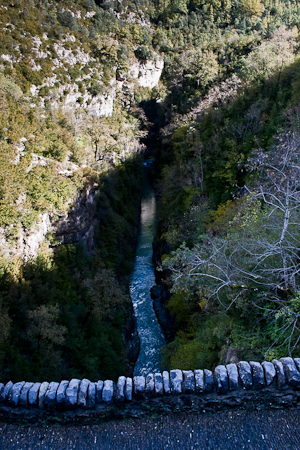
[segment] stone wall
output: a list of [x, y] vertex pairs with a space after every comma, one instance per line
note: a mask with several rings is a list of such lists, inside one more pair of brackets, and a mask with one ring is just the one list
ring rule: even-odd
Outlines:
[[169, 372], [150, 374], [146, 377], [138, 376], [131, 378], [120, 376], [116, 384], [111, 380], [92, 382], [86, 379], [56, 382], [18, 382], [14, 384], [10, 381], [5, 385], [0, 382], [0, 420], [13, 420], [18, 419], [35, 421], [42, 417], [51, 417], [58, 421], [68, 422], [76, 417], [105, 418], [141, 417], [146, 414], [182, 411], [210, 411], [233, 407], [252, 405], [300, 406], [300, 358], [287, 357], [263, 363], [242, 361], [236, 364], [220, 365], [212, 371], [206, 369], [193, 371], [176, 369]]

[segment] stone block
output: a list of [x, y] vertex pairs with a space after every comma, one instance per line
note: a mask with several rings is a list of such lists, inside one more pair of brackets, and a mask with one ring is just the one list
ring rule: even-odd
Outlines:
[[259, 362], [251, 361], [249, 363], [252, 370], [253, 383], [256, 390], [261, 389], [264, 387], [265, 387], [265, 382], [264, 371], [262, 366]]
[[232, 363], [228, 364], [227, 363], [226, 367], [228, 375], [228, 382], [229, 390], [232, 391], [237, 390], [239, 387], [239, 379], [238, 370], [236, 364]]
[[163, 382], [164, 394], [168, 394], [167, 395], [171, 394], [170, 383], [170, 379], [169, 372], [167, 371], [163, 371], [162, 378], [163, 376]]
[[272, 362], [274, 366], [276, 371], [276, 375], [277, 387], [279, 389], [283, 389], [287, 387], [287, 383], [283, 366], [282, 362], [278, 360], [274, 359], [273, 358]]
[[201, 369], [197, 369], [194, 371], [195, 381], [195, 387], [196, 393], [203, 393], [205, 389], [204, 384], [204, 371]]
[[41, 384], [40, 382], [37, 382], [33, 384], [28, 393], [28, 405], [31, 406], [38, 406], [38, 397], [39, 391]]
[[59, 383], [57, 382], [50, 382], [50, 383], [46, 392], [45, 397], [45, 409], [48, 411], [54, 411], [56, 408], [56, 393], [59, 386]]
[[0, 396], [0, 402], [7, 402], [9, 393], [13, 386], [13, 384], [10, 380], [4, 387]]
[[228, 374], [225, 366], [223, 365], [217, 365], [214, 372], [216, 386], [218, 394], [225, 394], [227, 393], [229, 389], [228, 378]]
[[164, 392], [163, 387], [163, 378], [161, 373], [156, 373], [154, 374], [155, 390], [155, 395], [158, 396], [162, 396]]
[[170, 371], [170, 375], [171, 389], [172, 394], [180, 394], [182, 393], [182, 389], [183, 375], [182, 371], [178, 369], [174, 369]]
[[280, 358], [281, 363], [282, 362], [286, 378], [289, 386], [294, 387], [299, 387], [300, 385], [300, 374], [293, 359], [290, 357], [284, 357]]
[[183, 377], [183, 382], [182, 387], [183, 393], [190, 394], [195, 392], [195, 377], [193, 371], [189, 370], [184, 370], [182, 371]]
[[96, 383], [96, 404], [101, 403], [102, 401], [102, 396], [103, 386], [104, 384], [102, 380], [98, 380]]
[[20, 394], [22, 389], [25, 384], [25, 380], [21, 382], [15, 383], [9, 393], [8, 397], [8, 401], [11, 406], [16, 407], [19, 403]]
[[146, 397], [153, 397], [154, 395], [154, 375], [152, 374], [148, 374], [146, 378], [145, 393]]
[[80, 381], [79, 379], [72, 379], [69, 384], [65, 392], [65, 404], [67, 409], [72, 409], [77, 407], [78, 391], [79, 391]]
[[262, 367], [263, 367], [266, 385], [266, 386], [270, 386], [274, 381], [276, 378], [276, 371], [273, 363], [265, 361], [263, 362], [262, 363]]
[[88, 389], [90, 382], [89, 380], [84, 378], [81, 381], [78, 392], [78, 396], [77, 403], [79, 407], [85, 409], [87, 405], [87, 397]]
[[33, 382], [26, 382], [23, 387], [20, 394], [20, 402], [19, 400], [20, 406], [28, 407], [28, 395], [29, 391], [34, 384]]
[[109, 404], [113, 403], [114, 397], [114, 384], [112, 380], [105, 380], [104, 383], [102, 394], [102, 399], [105, 403]]
[[87, 399], [87, 408], [90, 409], [94, 408], [96, 403], [96, 383], [92, 382], [91, 381], [88, 388]]
[[251, 367], [249, 363], [245, 361], [241, 361], [237, 363], [237, 364], [239, 375], [239, 380], [240, 378], [241, 385], [244, 389], [249, 390], [252, 388], [253, 384], [253, 379], [252, 374]]
[[63, 410], [65, 406], [65, 400], [66, 390], [69, 384], [69, 381], [67, 380], [62, 380], [59, 385], [58, 390], [57, 388], [56, 399], [57, 409], [59, 410]]
[[117, 383], [116, 394], [116, 401], [120, 403], [123, 403], [125, 400], [125, 393], [126, 377], [124, 376], [120, 376], [118, 379]]
[[43, 382], [40, 387], [39, 389], [38, 400], [38, 405], [40, 409], [44, 409], [45, 403], [45, 397], [49, 384], [48, 382]]
[[134, 396], [138, 398], [141, 398], [145, 396], [145, 388], [146, 382], [145, 377], [141, 376], [135, 376], [133, 379], [134, 392]]
[[125, 392], [125, 399], [128, 401], [132, 401], [133, 387], [133, 382], [132, 378], [127, 377], [126, 379]]
[[205, 369], [204, 370], [204, 388], [205, 392], [209, 392], [213, 391], [214, 387], [214, 380], [212, 371]]

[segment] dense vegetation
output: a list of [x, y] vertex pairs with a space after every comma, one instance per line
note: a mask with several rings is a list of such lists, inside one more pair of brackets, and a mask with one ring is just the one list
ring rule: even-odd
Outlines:
[[[299, 84], [299, 63], [298, 59], [300, 8], [296, 1], [266, 0], [125, 0], [121, 1], [68, 0], [56, 1], [4, 0], [0, 7], [0, 231], [1, 245], [0, 282], [0, 376], [4, 379], [29, 379], [81, 377], [116, 377], [128, 369], [123, 337], [131, 313], [126, 284], [131, 268], [137, 230], [142, 173], [140, 152], [142, 141], [156, 145], [154, 170], [161, 202], [159, 239], [172, 295], [168, 307], [176, 317], [176, 338], [166, 349], [166, 360], [171, 367], [211, 366], [232, 356], [261, 359], [288, 353], [298, 347], [298, 219], [297, 186], [293, 185], [297, 172], [279, 166], [286, 156], [297, 167]], [[88, 251], [83, 241], [59, 246], [55, 234], [48, 233], [39, 250], [38, 256], [25, 258], [20, 247], [45, 213], [54, 224], [72, 211], [82, 192], [95, 190], [95, 229], [93, 249]], [[165, 66], [159, 85], [152, 89], [142, 88], [129, 76], [131, 65], [157, 59], [157, 54], [164, 59]], [[287, 187], [270, 175], [272, 158], [294, 189], [292, 220], [288, 224], [280, 208]], [[114, 104], [112, 114], [95, 114], [95, 102], [109, 103], [111, 97]], [[277, 194], [276, 211], [269, 210], [268, 196]], [[221, 285], [210, 282], [214, 277], [224, 281], [220, 272], [230, 281]], [[213, 248], [217, 255], [213, 271], [210, 264]], [[200, 268], [201, 276], [190, 276], [195, 267]], [[275, 185], [281, 188], [281, 195], [272, 191]], [[267, 256], [266, 247], [274, 249]]]

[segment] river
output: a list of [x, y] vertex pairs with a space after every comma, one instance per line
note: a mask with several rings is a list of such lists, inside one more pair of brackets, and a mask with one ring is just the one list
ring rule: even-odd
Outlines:
[[132, 301], [137, 322], [137, 326], [140, 342], [140, 353], [134, 369], [134, 376], [158, 372], [161, 370], [161, 348], [165, 343], [164, 336], [153, 309], [153, 304], [150, 292], [151, 287], [155, 285], [155, 279], [154, 266], [152, 258], [153, 251], [152, 244], [155, 236], [156, 226], [156, 201], [154, 192], [149, 180], [147, 167], [145, 167], [141, 208], [141, 217], [139, 235], [134, 268], [130, 280], [130, 294]]

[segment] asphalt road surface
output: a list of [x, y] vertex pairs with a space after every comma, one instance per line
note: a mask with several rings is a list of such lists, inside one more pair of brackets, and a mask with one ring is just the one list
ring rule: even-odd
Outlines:
[[103, 449], [122, 450], [154, 450], [167, 449], [178, 450], [207, 449], [214, 450], [225, 449], [239, 450], [243, 449], [256, 450], [281, 450], [285, 449], [300, 450], [300, 410], [291, 409], [287, 410], [236, 411], [225, 411], [209, 415], [201, 414], [181, 414], [152, 418], [109, 422], [95, 425], [67, 426], [41, 426], [0, 423], [0, 450], [10, 449], [27, 450], [31, 449], [64, 450], [74, 449], [87, 450]]

